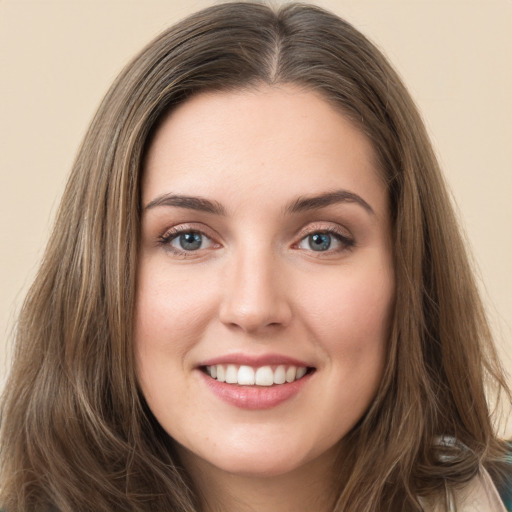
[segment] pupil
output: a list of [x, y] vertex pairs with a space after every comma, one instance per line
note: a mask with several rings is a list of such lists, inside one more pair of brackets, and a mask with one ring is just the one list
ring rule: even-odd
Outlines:
[[310, 235], [310, 239], [309, 241], [311, 249], [317, 251], [325, 251], [330, 247], [331, 243], [331, 238], [329, 234], [321, 233], [317, 233], [319, 234]]
[[202, 240], [201, 239], [201, 235], [198, 233], [187, 233], [180, 235], [180, 246], [185, 250], [196, 250], [200, 248]]

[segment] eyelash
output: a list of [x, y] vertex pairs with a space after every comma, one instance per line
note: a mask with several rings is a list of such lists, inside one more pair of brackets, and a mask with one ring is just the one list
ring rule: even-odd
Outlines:
[[211, 241], [213, 245], [220, 246], [213, 241], [212, 237], [207, 235], [204, 230], [185, 225], [180, 226], [174, 227], [168, 230], [158, 238], [158, 244], [163, 247], [174, 255], [184, 258], [191, 257], [194, 253], [200, 251], [186, 250], [182, 250], [175, 248], [170, 244], [182, 234], [197, 234]]
[[[356, 243], [354, 239], [344, 234], [339, 230], [333, 227], [317, 227], [313, 226], [313, 229], [309, 228], [301, 233], [299, 241], [293, 244], [293, 247], [299, 249], [299, 245], [309, 237], [315, 235], [320, 235], [325, 234], [330, 235], [334, 238], [341, 244], [340, 248], [323, 251], [315, 251], [311, 249], [307, 252], [316, 253], [321, 257], [322, 253], [326, 256], [340, 253], [344, 251], [350, 251], [355, 247]], [[213, 241], [212, 237], [207, 235], [203, 230], [184, 225], [171, 228], [162, 235], [158, 237], [158, 244], [175, 255], [184, 258], [190, 257], [202, 249], [192, 250], [182, 250], [175, 248], [170, 244], [182, 234], [197, 234], [211, 241], [214, 247], [221, 245]]]
[[342, 246], [338, 248], [325, 251], [313, 251], [312, 249], [308, 252], [317, 253], [321, 258], [322, 254], [326, 256], [334, 254], [338, 254], [345, 251], [351, 251], [355, 246], [355, 240], [343, 233], [338, 229], [334, 227], [315, 227], [314, 225], [312, 230], [310, 226], [305, 232], [301, 233], [299, 242], [295, 243], [294, 246], [298, 246], [309, 237], [313, 235], [322, 234], [330, 235], [338, 241]]

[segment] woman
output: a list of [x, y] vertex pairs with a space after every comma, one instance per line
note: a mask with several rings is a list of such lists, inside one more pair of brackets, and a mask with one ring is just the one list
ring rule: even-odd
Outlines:
[[213, 6], [184, 20], [151, 42], [122, 72], [103, 101], [80, 149], [43, 263], [20, 316], [16, 356], [2, 406], [1, 504], [7, 511], [136, 510], [167, 511], [266, 510], [369, 511], [457, 510], [504, 510], [494, 485], [502, 486], [506, 446], [494, 434], [483, 384], [501, 393], [507, 390], [442, 178], [419, 115], [397, 75], [374, 46], [346, 22], [318, 8], [293, 3], [275, 11], [261, 4], [236, 3]]

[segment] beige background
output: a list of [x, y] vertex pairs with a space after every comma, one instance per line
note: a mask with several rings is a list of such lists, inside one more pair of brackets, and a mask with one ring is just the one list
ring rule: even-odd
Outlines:
[[[37, 268], [67, 174], [84, 131], [103, 94], [124, 63], [148, 41], [168, 25], [189, 13], [215, 2], [203, 0], [35, 0], [0, 0], [0, 228], [1, 250], [0, 273], [0, 386], [6, 375], [14, 320], [25, 292]], [[512, 359], [512, 0], [375, 0], [323, 0], [315, 3], [333, 10], [353, 23], [382, 48], [400, 72], [422, 111], [455, 198], [481, 274], [482, 288], [508, 366]]]

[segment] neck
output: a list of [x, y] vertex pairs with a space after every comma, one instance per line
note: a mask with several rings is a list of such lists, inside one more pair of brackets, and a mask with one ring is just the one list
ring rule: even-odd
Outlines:
[[250, 475], [229, 473], [211, 465], [203, 460], [198, 460], [189, 453], [181, 453], [182, 459], [192, 478], [200, 494], [203, 512], [224, 512], [228, 511], [247, 512], [268, 512], [269, 510], [283, 512], [332, 512], [336, 501], [338, 484], [333, 468], [332, 457], [328, 456], [310, 462], [304, 466], [282, 475]]

